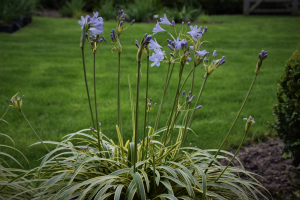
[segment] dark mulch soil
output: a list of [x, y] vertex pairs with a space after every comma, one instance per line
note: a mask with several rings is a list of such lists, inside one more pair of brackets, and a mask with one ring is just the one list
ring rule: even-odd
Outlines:
[[[264, 187], [268, 189], [274, 199], [299, 199], [292, 193], [300, 189], [300, 166], [296, 168], [297, 167], [292, 166], [292, 159], [284, 158], [282, 157], [283, 149], [284, 145], [282, 141], [277, 139], [278, 140], [269, 140], [269, 141], [244, 147], [240, 151], [237, 156], [241, 161], [244, 166], [246, 171], [249, 171], [257, 174], [263, 177], [255, 176], [256, 179], [261, 182]], [[252, 180], [245, 175], [241, 175], [242, 179]], [[260, 190], [266, 196], [271, 199], [267, 192]], [[234, 161], [235, 166], [239, 166], [238, 162]], [[265, 198], [260, 196], [262, 200]], [[230, 152], [235, 153], [235, 150]], [[294, 173], [297, 171], [298, 169], [298, 173]]]

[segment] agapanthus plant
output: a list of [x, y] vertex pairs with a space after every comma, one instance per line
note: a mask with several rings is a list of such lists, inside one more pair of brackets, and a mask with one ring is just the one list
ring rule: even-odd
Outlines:
[[[253, 173], [245, 171], [242, 165], [236, 156], [254, 120], [251, 116], [247, 119], [244, 137], [238, 149], [235, 154], [222, 150], [223, 146], [232, 130], [246, 102], [264, 60], [267, 56], [267, 52], [263, 51], [259, 54], [259, 60], [255, 72], [255, 77], [243, 104], [234, 122], [219, 149], [211, 150], [203, 150], [196, 147], [184, 147], [185, 140], [189, 132], [194, 132], [191, 128], [193, 117], [196, 112], [205, 111], [205, 105], [200, 105], [200, 98], [208, 78], [219, 67], [225, 63], [225, 56], [218, 58], [216, 49], [209, 58], [210, 53], [202, 48], [204, 35], [208, 28], [181, 24], [181, 29], [178, 33], [174, 21], [170, 22], [165, 15], [155, 26], [152, 34], [145, 34], [140, 41], [136, 40], [131, 44], [137, 46], [137, 55], [132, 58], [137, 60], [137, 80], [135, 113], [132, 99], [133, 136], [131, 141], [124, 141], [121, 123], [120, 82], [120, 55], [122, 51], [120, 36], [125, 29], [123, 28], [126, 15], [121, 9], [117, 16], [117, 24], [116, 31], [112, 30], [110, 35], [113, 45], [113, 50], [118, 51], [118, 117], [116, 125], [116, 133], [118, 137], [118, 143], [112, 140], [99, 129], [102, 123], [98, 122], [97, 111], [95, 73], [95, 54], [105, 38], [98, 35], [103, 32], [103, 21], [96, 12], [91, 19], [88, 15], [78, 22], [82, 27], [81, 43], [85, 81], [87, 83], [85, 72], [85, 66], [83, 50], [87, 39], [94, 56], [94, 89], [96, 122], [94, 119], [87, 84], [86, 86], [93, 124], [92, 127], [64, 136], [65, 140], [61, 142], [39, 142], [45, 144], [55, 144], [56, 148], [43, 158], [39, 167], [24, 172], [17, 178], [5, 182], [0, 190], [6, 194], [2, 197], [18, 198], [23, 195], [32, 199], [130, 199], [182, 199], [186, 200], [195, 199], [258, 199], [257, 193], [267, 199], [256, 187], [266, 189], [253, 177]], [[149, 124], [149, 112], [155, 111], [152, 99], [148, 99], [149, 76], [150, 60], [152, 66], [162, 67], [166, 63], [168, 67], [163, 94], [160, 102], [155, 124]], [[160, 127], [160, 118], [167, 89], [171, 81], [175, 65], [179, 65], [178, 72], [177, 88], [173, 98], [173, 104], [164, 127]], [[147, 65], [144, 112], [145, 110], [143, 131], [138, 130], [140, 88], [141, 74], [141, 65], [145, 54]], [[204, 70], [204, 80], [198, 95], [194, 90], [195, 68], [200, 65]], [[166, 34], [170, 37], [164, 44], [159, 44], [153, 34]], [[182, 81], [182, 75], [188, 63], [193, 63], [193, 66], [185, 80]], [[10, 104], [18, 110], [22, 107], [22, 101], [14, 98]], [[238, 173], [243, 173], [252, 178], [252, 181], [246, 181], [240, 178]], [[172, 26], [174, 30], [173, 34], [164, 30], [160, 25]], [[191, 81], [191, 89], [186, 93], [183, 89], [187, 81]], [[235, 158], [241, 165], [242, 169], [230, 165]], [[220, 162], [221, 158], [229, 160], [228, 166], [223, 166]], [[12, 193], [11, 186], [22, 189], [20, 193]], [[231, 161], [226, 156], [232, 156]], [[172, 141], [172, 137], [177, 139]]]

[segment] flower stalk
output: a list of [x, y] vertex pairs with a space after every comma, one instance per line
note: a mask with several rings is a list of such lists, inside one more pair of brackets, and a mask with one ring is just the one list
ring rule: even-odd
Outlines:
[[133, 168], [134, 170], [134, 174], [136, 171], [137, 155], [137, 143], [138, 127], [138, 111], [139, 105], [138, 107], [139, 101], [139, 91], [140, 77], [141, 61], [142, 60], [138, 60], [138, 64], [137, 77], [137, 84], [136, 101], [136, 112], [135, 129], [134, 146], [134, 164]]
[[[217, 152], [214, 157], [216, 158], [217, 156], [220, 152], [228, 138], [232, 130], [236, 123], [236, 122], [240, 115], [249, 96], [256, 79], [256, 78], [258, 74], [255, 74], [255, 75], [249, 90], [241, 107], [231, 127], [223, 141]], [[213, 164], [213, 160], [209, 163], [208, 168]], [[205, 171], [205, 175], [207, 173], [208, 169], [206, 169]]]
[[95, 59], [95, 53], [93, 53], [93, 60], [94, 76], [94, 96], [95, 106], [96, 122], [97, 131], [98, 143], [98, 147], [100, 152], [101, 150], [100, 142], [101, 140], [99, 130], [98, 122], [100, 121], [98, 121], [97, 106], [96, 90], [96, 74]]
[[83, 69], [85, 81], [86, 88], [87, 94], [89, 105], [91, 115], [93, 126], [94, 128], [95, 126], [95, 124], [93, 116], [93, 112], [92, 110], [90, 97], [89, 92], [87, 80], [86, 73], [85, 63], [84, 54], [84, 47], [81, 47], [82, 53]]
[[175, 63], [174, 61], [173, 65], [171, 69], [171, 72], [169, 73], [171, 62], [169, 62], [167, 74], [164, 88], [163, 94], [160, 105], [157, 115], [156, 121], [155, 123], [154, 130], [155, 132], [158, 128], [161, 114], [165, 95], [170, 81], [172, 74], [175, 64]]
[[[147, 116], [148, 106], [147, 102], [148, 96], [148, 88], [149, 72], [149, 56], [147, 56], [147, 68], [146, 83], [146, 89], [145, 102], [145, 106], [144, 121], [144, 126], [143, 141], [142, 150], [143, 148], [142, 152], [143, 150], [142, 156], [143, 154], [143, 160], [144, 158], [144, 150], [145, 144], [146, 130]], [[149, 121], [149, 116], [148, 119]]]

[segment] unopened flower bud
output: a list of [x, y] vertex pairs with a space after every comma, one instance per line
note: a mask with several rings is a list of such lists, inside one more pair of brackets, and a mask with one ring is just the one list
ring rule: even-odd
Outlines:
[[195, 108], [198, 109], [202, 108], [202, 105], [200, 105]]
[[148, 35], [145, 40], [145, 43], [149, 43], [152, 38], [152, 35]]
[[246, 132], [249, 131], [250, 128], [252, 124], [255, 124], [254, 117], [253, 119], [250, 115], [248, 119], [246, 118], [243, 119], [246, 120], [247, 120], [245, 127], [245, 130]]
[[175, 42], [171, 42], [172, 47], [176, 48], [175, 47]]
[[184, 21], [183, 20], [182, 25], [184, 25]]
[[172, 22], [172, 26], [175, 26], [175, 21], [173, 20]]
[[152, 100], [152, 98], [150, 98], [150, 103]]
[[188, 145], [191, 146], [193, 144], [191, 143]]
[[141, 143], [142, 142], [139, 138], [139, 143]]
[[185, 91], [182, 92], [182, 98], [185, 94]]
[[191, 95], [191, 93], [193, 92], [189, 91], [189, 95]]
[[147, 138], [150, 140], [151, 138], [148, 134]]
[[112, 41], [114, 42], [114, 36], [111, 32], [110, 36]]
[[86, 39], [88, 39], [88, 34], [86, 32], [85, 35]]
[[25, 95], [23, 95], [22, 97], [24, 100], [25, 96]]
[[156, 103], [153, 105], [156, 106], [158, 104]]
[[[137, 40], [135, 40], [135, 44], [137, 47], [138, 49], [139, 47], [139, 45]], [[145, 98], [146, 98], [146, 97], [145, 96]]]
[[134, 18], [131, 22], [131, 26], [132, 25], [135, 23], [135, 19]]
[[90, 127], [90, 130], [92, 130], [92, 127]]
[[148, 107], [150, 108], [151, 107], [151, 103], [148, 103]]
[[187, 26], [190, 26], [190, 22], [187, 22]]
[[101, 37], [106, 43], [106, 40], [104, 36], [101, 36]]
[[187, 101], [187, 104], [190, 104], [191, 102], [192, 101]]
[[126, 14], [123, 14], [121, 18], [122, 21], [124, 21], [126, 17]]
[[214, 50], [213, 53], [212, 57], [217, 57], [216, 50]]
[[169, 44], [168, 45], [169, 48], [172, 52], [174, 50], [172, 46]]
[[123, 23], [123, 21], [120, 22], [120, 27], [122, 27]]
[[18, 101], [20, 101], [20, 97], [18, 96], [16, 97]]
[[189, 96], [188, 97], [187, 95], [186, 100], [189, 100]]
[[98, 122], [98, 126], [101, 126], [101, 124], [102, 123]]
[[92, 40], [90, 44], [92, 45], [90, 46], [94, 46], [94, 42]]
[[173, 53], [171, 53], [169, 54], [173, 57], [175, 57]]

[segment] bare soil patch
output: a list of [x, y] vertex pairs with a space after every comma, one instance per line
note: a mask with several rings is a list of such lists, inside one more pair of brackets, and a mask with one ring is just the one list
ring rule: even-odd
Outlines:
[[[261, 182], [264, 187], [268, 189], [274, 199], [291, 199], [296, 200], [300, 199], [293, 192], [300, 190], [300, 166], [296, 168], [297, 167], [292, 166], [292, 158], [282, 158], [284, 144], [281, 140], [277, 139], [275, 140], [271, 140], [259, 144], [255, 144], [243, 147], [240, 151], [237, 156], [241, 161], [244, 166], [245, 170], [246, 170], [257, 174], [261, 176], [255, 176], [256, 179]], [[266, 191], [260, 190], [262, 193], [271, 199], [270, 195]], [[244, 179], [250, 180], [252, 179], [243, 174], [240, 175]], [[238, 162], [234, 161], [234, 166], [239, 166]], [[230, 152], [235, 153], [235, 149]], [[265, 199], [262, 196], [261, 199]]]

